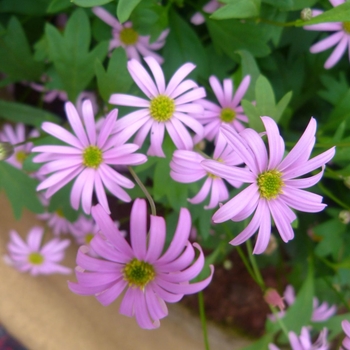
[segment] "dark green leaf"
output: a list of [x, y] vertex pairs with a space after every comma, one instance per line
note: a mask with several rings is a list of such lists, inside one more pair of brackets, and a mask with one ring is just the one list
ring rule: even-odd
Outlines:
[[95, 65], [95, 70], [97, 79], [98, 87], [100, 94], [107, 103], [112, 93], [124, 93], [128, 92], [130, 88], [133, 83], [133, 81], [127, 69], [127, 59], [126, 54], [124, 49], [120, 47], [114, 50], [110, 59], [108, 66], [107, 71], [104, 70], [103, 66], [100, 61], [96, 60]]
[[32, 55], [29, 44], [25, 35], [25, 33], [20, 23], [16, 17], [12, 17], [9, 22], [7, 29], [4, 29], [0, 24], [0, 31], [2, 32], [0, 35], [0, 70], [8, 75], [12, 80], [35, 80], [39, 78], [43, 71], [44, 67], [43, 63], [35, 61]]
[[0, 0], [0, 13], [15, 13], [29, 15], [38, 16], [45, 15], [47, 7], [48, 7], [50, 0], [32, 0], [28, 1], [18, 0]]
[[89, 52], [90, 38], [90, 26], [88, 18], [84, 10], [78, 9], [72, 15], [67, 24], [63, 38], [56, 28], [49, 24], [46, 25], [46, 35], [48, 40], [50, 56], [52, 60], [63, 85], [64, 89], [68, 94], [70, 100], [75, 101], [79, 93], [85, 89], [94, 75], [94, 64], [96, 59], [103, 60], [107, 53], [108, 49], [108, 42], [100, 42], [93, 50]]
[[164, 55], [164, 63], [163, 68], [168, 77], [172, 74], [182, 65], [187, 62], [192, 62], [197, 66], [192, 75], [193, 76], [201, 75], [202, 76], [209, 76], [207, 71], [208, 67], [207, 58], [203, 46], [196, 33], [188, 23], [174, 11], [170, 13], [169, 21], [171, 29], [166, 41], [163, 51]]
[[79, 6], [84, 7], [91, 7], [103, 5], [108, 3], [114, 0], [72, 0], [72, 2]]
[[128, 20], [131, 14], [135, 7], [139, 4], [141, 0], [119, 0], [117, 8], [117, 16], [120, 22], [123, 23]]
[[260, 57], [268, 55], [270, 53], [270, 49], [266, 42], [268, 38], [266, 38], [264, 33], [259, 26], [253, 23], [244, 23], [234, 20], [227, 20], [217, 21], [209, 19], [205, 22], [207, 23], [209, 32], [215, 46], [218, 47], [233, 59], [237, 58], [236, 50], [248, 50], [253, 56]]
[[7, 196], [12, 206], [15, 218], [20, 219], [24, 206], [35, 213], [43, 213], [43, 207], [37, 196], [36, 191], [36, 186], [38, 185], [38, 181], [29, 177], [20, 170], [3, 161], [0, 161], [0, 187], [4, 189]]
[[44, 121], [51, 121], [57, 123], [61, 122], [58, 117], [51, 113], [25, 104], [0, 100], [0, 116], [3, 118], [13, 122], [21, 122], [28, 125], [32, 125], [39, 128]]
[[47, 13], [55, 13], [60, 12], [72, 6], [72, 2], [69, 0], [52, 0], [47, 9]]
[[225, 0], [226, 5], [220, 8], [213, 13], [210, 17], [214, 19], [219, 19], [240, 18], [247, 18], [254, 17], [259, 15], [260, 7], [260, 0]]

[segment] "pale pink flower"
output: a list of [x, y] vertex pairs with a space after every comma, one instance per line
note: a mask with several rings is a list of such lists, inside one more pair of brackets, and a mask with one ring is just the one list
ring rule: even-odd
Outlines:
[[[0, 133], [0, 142], [7, 142], [13, 145], [24, 142], [26, 139], [26, 134], [25, 125], [21, 123], [17, 123], [14, 127], [10, 124], [5, 124], [2, 131]], [[17, 168], [22, 169], [24, 161], [30, 153], [33, 146], [33, 142], [26, 142], [21, 145], [14, 147], [14, 154], [10, 157], [6, 159], [6, 162]], [[29, 137], [35, 137], [39, 136], [39, 132], [34, 129], [30, 132]]]
[[[328, 49], [334, 46], [336, 46], [334, 50], [330, 56], [327, 60], [324, 65], [325, 68], [328, 69], [332, 68], [341, 58], [347, 49], [349, 50], [349, 61], [350, 59], [350, 21], [346, 22], [335, 22], [315, 24], [315, 25], [304, 26], [304, 29], [309, 30], [335, 32], [331, 35], [315, 44], [311, 46], [310, 51], [312, 53], [317, 53]], [[345, 0], [329, 0], [331, 4], [335, 7], [345, 3]], [[324, 12], [321, 10], [312, 10], [313, 17], [318, 16]]]
[[340, 350], [350, 350], [350, 322], [347, 320], [343, 320], [342, 323], [342, 327], [344, 332], [346, 336], [343, 341], [342, 344], [342, 346], [345, 348]]
[[175, 145], [179, 149], [191, 150], [193, 147], [193, 140], [186, 126], [193, 130], [200, 139], [203, 135], [203, 126], [194, 118], [188, 114], [195, 113], [197, 114], [203, 112], [202, 106], [193, 102], [205, 96], [205, 91], [202, 87], [198, 87], [194, 81], [190, 80], [182, 80], [196, 67], [191, 63], [186, 63], [177, 70], [166, 87], [164, 75], [160, 66], [153, 57], [146, 57], [145, 60], [149, 67], [154, 77], [155, 83], [143, 66], [137, 60], [132, 60], [128, 62], [128, 69], [135, 82], [147, 97], [147, 99], [123, 94], [112, 94], [108, 103], [119, 105], [142, 108], [129, 114], [117, 121], [114, 133], [120, 133], [118, 137], [122, 137], [128, 139], [137, 132], [134, 142], [141, 146], [149, 132], [151, 141], [147, 154], [165, 158], [162, 148], [165, 129], [167, 130]]
[[[185, 208], [181, 208], [178, 223], [172, 242], [166, 251], [162, 254], [164, 247], [166, 235], [166, 228], [165, 221], [162, 217], [150, 215], [150, 232], [147, 235], [147, 207], [144, 199], [136, 199], [131, 210], [130, 225], [130, 235], [131, 245], [124, 239], [109, 217], [100, 205], [92, 207], [92, 214], [102, 232], [92, 239], [90, 246], [101, 258], [97, 259], [88, 255], [89, 250], [88, 246], [83, 246], [78, 250], [76, 273], [78, 283], [69, 282], [69, 288], [75, 293], [83, 295], [94, 295], [99, 302], [104, 305], [109, 305], [126, 289], [120, 308], [120, 313], [130, 317], [135, 316], [140, 328], [151, 329], [159, 327], [159, 320], [167, 316], [168, 312], [165, 302], [176, 303], [186, 294], [192, 294], [202, 290], [209, 284], [212, 278], [213, 270], [211, 265], [211, 275], [203, 281], [190, 284], [189, 281], [195, 278], [202, 271], [204, 264], [204, 255], [199, 245], [194, 242], [193, 246], [188, 240], [191, 229], [191, 217], [189, 211]], [[200, 252], [198, 258], [193, 262], [196, 254], [194, 247]]]
[[100, 132], [96, 133], [96, 129], [92, 105], [89, 100], [85, 100], [82, 105], [84, 125], [72, 102], [67, 102], [65, 107], [68, 120], [76, 136], [60, 126], [49, 122], [43, 122], [42, 129], [47, 133], [68, 144], [68, 146], [54, 145], [47, 145], [34, 147], [32, 152], [43, 152], [34, 158], [33, 162], [48, 162], [39, 169], [41, 175], [52, 174], [40, 183], [37, 190], [47, 189], [44, 195], [48, 198], [76, 177], [71, 192], [70, 200], [73, 208], [78, 209], [81, 200], [83, 211], [89, 215], [94, 190], [100, 203], [108, 213], [109, 207], [104, 186], [116, 197], [127, 202], [132, 199], [123, 188], [134, 188], [133, 182], [113, 169], [113, 165], [138, 165], [143, 163], [147, 160], [146, 156], [139, 154], [133, 154], [139, 147], [134, 144], [126, 144], [117, 138], [110, 138], [110, 134], [117, 117], [118, 110], [112, 110], [108, 115], [101, 128]]
[[[314, 297], [313, 302], [313, 310], [311, 318], [311, 322], [323, 322], [327, 320], [335, 314], [338, 308], [334, 305], [330, 306], [327, 302], [320, 303], [318, 298]], [[296, 297], [295, 296], [295, 292], [293, 286], [288, 285], [285, 290], [284, 295], [284, 299], [289, 306], [293, 305], [295, 301]], [[278, 317], [282, 319], [285, 315], [285, 312], [283, 311], [278, 313]], [[274, 315], [268, 315], [269, 319], [274, 322], [275, 320]]]
[[[297, 336], [295, 332], [289, 332], [289, 339], [292, 350], [329, 350], [329, 345], [327, 341], [327, 329], [325, 328], [321, 331], [317, 340], [313, 343], [310, 335], [310, 331], [307, 327], [303, 327], [301, 331], [301, 335]], [[273, 344], [269, 344], [269, 350], [280, 350], [277, 346]]]
[[232, 125], [235, 130], [239, 132], [243, 130], [245, 127], [244, 123], [248, 123], [248, 118], [244, 113], [243, 109], [240, 103], [250, 84], [250, 75], [245, 76], [234, 94], [233, 79], [224, 79], [222, 87], [219, 81], [215, 76], [211, 76], [209, 80], [210, 84], [219, 104], [203, 99], [197, 102], [202, 105], [204, 109], [204, 112], [195, 117], [204, 125], [204, 137], [211, 141], [215, 139], [219, 136], [219, 132], [222, 125]]
[[10, 230], [10, 241], [7, 246], [8, 250], [8, 255], [5, 255], [4, 259], [7, 264], [14, 267], [21, 272], [28, 272], [34, 276], [41, 274], [52, 274], [54, 273], [67, 274], [71, 273], [71, 269], [58, 264], [63, 260], [66, 248], [69, 246], [70, 242], [68, 239], [62, 240], [55, 238], [41, 246], [45, 229], [35, 226], [29, 232], [25, 243], [15, 230]]
[[[254, 213], [252, 219], [245, 229], [229, 243], [233, 245], [238, 245], [246, 241], [258, 230], [258, 235], [254, 251], [255, 255], [264, 252], [269, 242], [271, 231], [271, 216], [283, 241], [287, 242], [293, 238], [294, 234], [291, 224], [297, 217], [291, 208], [306, 212], [318, 212], [324, 209], [326, 205], [322, 203], [322, 196], [302, 190], [316, 184], [321, 178], [325, 169], [325, 165], [335, 154], [334, 147], [309, 160], [315, 142], [316, 120], [312, 118], [299, 141], [283, 160], [285, 146], [275, 121], [269, 117], [261, 117], [262, 121], [265, 126], [269, 149], [269, 155], [261, 137], [256, 131], [249, 128], [245, 129], [239, 135], [231, 126], [223, 125], [222, 131], [228, 142], [248, 167], [240, 168], [223, 164], [209, 160], [202, 161], [203, 167], [208, 171], [224, 179], [241, 181], [250, 185], [221, 207], [213, 216], [213, 222], [220, 223], [228, 220], [239, 221], [244, 220]], [[317, 174], [307, 178], [298, 178], [309, 173], [321, 166], [321, 171]]]
[[141, 63], [141, 57], [152, 56], [160, 65], [164, 61], [162, 57], [153, 51], [161, 49], [164, 46], [166, 38], [169, 32], [169, 29], [164, 30], [154, 42], [150, 43], [150, 36], [142, 36], [134, 29], [131, 21], [122, 24], [110, 13], [102, 7], [93, 7], [92, 12], [108, 25], [112, 27], [112, 38], [109, 44], [109, 52], [118, 47], [124, 47], [128, 59], [135, 59]]
[[[223, 5], [221, 4], [220, 4], [218, 0], [210, 0], [207, 4], [203, 6], [202, 10], [207, 13], [210, 14], [214, 12], [220, 7]], [[191, 23], [193, 23], [195, 25], [199, 25], [205, 22], [205, 18], [204, 17], [200, 12], [196, 12], [191, 18]]]
[[66, 219], [63, 214], [62, 210], [59, 209], [54, 212], [48, 212], [41, 214], [37, 214], [37, 218], [46, 222], [47, 226], [51, 228], [54, 235], [58, 236], [62, 234], [69, 234], [73, 231], [72, 230], [73, 223]]
[[[196, 152], [184, 150], [176, 150], [170, 163], [171, 170], [170, 175], [174, 181], [182, 183], [189, 183], [196, 182], [203, 178], [206, 178], [205, 182], [196, 196], [187, 200], [194, 205], [204, 201], [210, 192], [210, 200], [209, 205], [203, 207], [206, 209], [211, 209], [216, 207], [220, 202], [229, 199], [229, 194], [227, 188], [222, 178], [219, 177], [207, 172], [203, 167], [201, 162], [207, 158]], [[229, 145], [218, 143], [215, 148], [213, 158], [218, 162], [228, 165], [233, 165], [242, 164], [241, 160]], [[228, 181], [233, 187], [240, 187], [243, 182], [233, 181]]]
[[[80, 215], [77, 221], [73, 223], [72, 227], [71, 232], [77, 243], [77, 244], [81, 245], [85, 244], [88, 245], [91, 241], [94, 236], [100, 231], [100, 229], [96, 222], [91, 218], [87, 217], [84, 215]], [[124, 238], [126, 235], [126, 231], [119, 230], [120, 225], [118, 221], [113, 221], [116, 227]]]

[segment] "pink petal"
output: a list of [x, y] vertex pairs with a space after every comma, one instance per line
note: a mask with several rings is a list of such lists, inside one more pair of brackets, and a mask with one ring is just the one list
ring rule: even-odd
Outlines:
[[318, 53], [322, 51], [324, 51], [335, 45], [343, 38], [344, 34], [343, 30], [339, 32], [337, 32], [329, 36], [315, 44], [310, 47], [310, 52], [313, 53]]
[[176, 98], [175, 102], [176, 106], [190, 102], [192, 102], [200, 99], [206, 96], [206, 94], [204, 88], [200, 87], [198, 87]]
[[121, 277], [120, 280], [116, 281], [111, 287], [96, 295], [96, 299], [104, 306], [108, 306], [109, 305], [120, 296], [120, 295], [127, 286], [127, 282]]
[[84, 123], [86, 128], [88, 137], [90, 142], [90, 144], [95, 145], [96, 143], [96, 133], [95, 120], [93, 108], [92, 104], [90, 100], [84, 100], [82, 104], [82, 111]]
[[103, 21], [112, 27], [117, 29], [119, 31], [123, 28], [122, 26], [115, 17], [111, 15], [108, 11], [101, 7], [93, 7], [92, 10], [93, 13], [97, 16]]
[[213, 179], [209, 177], [205, 180], [205, 181], [202, 187], [195, 197], [188, 199], [189, 202], [193, 204], [197, 204], [203, 202], [206, 198], [207, 197], [211, 187]]
[[165, 155], [162, 149], [162, 145], [164, 137], [165, 126], [164, 123], [155, 122], [154, 121], [152, 125], [151, 136], [151, 143], [149, 148], [147, 152], [148, 155], [152, 156], [165, 157]]
[[28, 247], [33, 251], [39, 251], [43, 236], [44, 233], [44, 229], [40, 227], [35, 227], [30, 230], [30, 231], [27, 238]]
[[72, 188], [70, 195], [70, 202], [72, 207], [76, 210], [78, 210], [80, 201], [82, 194], [83, 189], [86, 182], [87, 181], [88, 173], [87, 171], [83, 170], [78, 176], [75, 181]]
[[224, 92], [219, 81], [215, 76], [211, 76], [209, 79], [209, 82], [214, 93], [221, 106], [224, 106], [226, 101], [225, 102], [225, 97]]
[[[38, 146], [33, 148], [32, 151], [33, 152], [42, 152], [51, 153], [70, 154], [74, 154], [81, 155], [83, 150], [75, 148], [66, 146], [51, 145], [53, 146], [48, 145], [46, 146]], [[38, 156], [33, 159], [34, 162], [43, 162], [41, 161], [35, 160], [40, 158]]]
[[96, 170], [94, 177], [94, 185], [95, 191], [97, 198], [98, 201], [107, 213], [110, 214], [110, 211], [107, 199], [106, 193], [104, 188], [100, 177], [98, 172]]
[[67, 118], [74, 132], [84, 147], [87, 147], [89, 144], [89, 142], [82, 123], [79, 115], [74, 105], [70, 102], [66, 102], [65, 107]]
[[150, 103], [148, 100], [139, 97], [127, 95], [125, 94], [120, 94], [116, 93], [118, 94], [112, 94], [108, 102], [111, 104], [126, 106], [137, 107], [144, 107], [148, 108]]
[[346, 34], [345, 33], [343, 37], [341, 40], [325, 63], [324, 67], [327, 69], [329, 69], [333, 67], [341, 58], [349, 45], [349, 36]]
[[157, 85], [158, 93], [160, 94], [164, 94], [165, 90], [165, 80], [164, 75], [160, 66], [157, 62], [153, 57], [145, 57], [145, 60], [151, 70]]
[[202, 126], [197, 120], [190, 116], [183, 114], [184, 113], [175, 112], [174, 114], [174, 118], [176, 118], [184, 124], [191, 129], [197, 134], [199, 138], [202, 138], [203, 136], [204, 131]]
[[102, 125], [97, 139], [97, 146], [101, 149], [105, 149], [104, 147], [107, 140], [110, 135], [113, 128], [116, 122], [117, 114], [118, 116], [118, 111], [117, 109], [113, 109], [107, 116]]
[[138, 260], [144, 260], [146, 255], [146, 248], [147, 226], [147, 205], [145, 200], [137, 198], [134, 202], [131, 212], [130, 221], [130, 230], [131, 244], [135, 255]]
[[266, 249], [268, 245], [270, 239], [271, 231], [271, 219], [269, 209], [266, 200], [261, 199], [259, 203], [259, 206], [262, 213], [261, 214], [261, 220], [256, 243], [253, 252], [253, 254], [259, 254], [263, 253]]
[[165, 221], [164, 218], [152, 215], [150, 217], [150, 230], [148, 247], [147, 252], [144, 260], [152, 264], [159, 258], [163, 250], [165, 241], [166, 231]]
[[146, 286], [145, 297], [148, 311], [152, 319], [157, 320], [161, 319], [167, 316], [168, 312], [167, 307], [165, 303], [162, 299], [158, 297], [149, 285]]
[[83, 211], [87, 214], [91, 214], [90, 213], [92, 202], [92, 197], [94, 186], [95, 170], [90, 168], [88, 168], [85, 170], [87, 173], [84, 186], [82, 193], [81, 199]]
[[179, 96], [183, 94], [185, 92], [191, 89], [197, 88], [199, 86], [192, 80], [188, 79], [180, 83], [172, 93], [172, 98], [175, 99]]
[[174, 74], [169, 82], [165, 92], [165, 95], [170, 96], [168, 97], [175, 98], [172, 94], [185, 77], [196, 67], [194, 64], [190, 63], [186, 63], [180, 67]]
[[251, 79], [250, 75], [248, 75], [244, 77], [236, 91], [232, 101], [232, 106], [235, 107], [239, 104], [249, 87]]
[[174, 118], [170, 119], [165, 125], [168, 132], [175, 145], [178, 149], [191, 150], [192, 150], [193, 146], [193, 142], [191, 137], [189, 133], [183, 125], [178, 119]]
[[[287, 243], [290, 240], [294, 238], [294, 234], [293, 230], [291, 226], [291, 222], [285, 214], [286, 208], [290, 210], [283, 202], [284, 201], [276, 200], [270, 200], [268, 203], [270, 210], [272, 216], [278, 231], [283, 241]], [[285, 209], [284, 206], [286, 207]]]

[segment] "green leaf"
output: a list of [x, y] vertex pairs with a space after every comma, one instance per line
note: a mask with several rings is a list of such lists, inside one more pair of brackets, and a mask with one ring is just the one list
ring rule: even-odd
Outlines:
[[131, 14], [135, 7], [139, 4], [141, 0], [119, 0], [117, 8], [117, 16], [120, 22], [123, 23], [128, 20]]
[[103, 5], [108, 3], [114, 0], [72, 0], [72, 2], [79, 6], [84, 7], [91, 7]]
[[[241, 58], [241, 75], [239, 79], [241, 81], [246, 75], [250, 75], [251, 79], [250, 84], [246, 93], [245, 96], [246, 99], [253, 100], [255, 97], [254, 90], [255, 84], [256, 86], [256, 81], [260, 74], [260, 71], [255, 59], [248, 51], [244, 50], [238, 50], [237, 53]], [[236, 86], [237, 84], [236, 80], [235, 78]]]
[[264, 131], [264, 127], [259, 114], [256, 107], [250, 102], [246, 100], [242, 99], [241, 104], [243, 108], [245, 113], [248, 117], [249, 121], [249, 127], [259, 132], [260, 132]]
[[60, 33], [54, 26], [47, 24], [45, 30], [49, 46], [50, 57], [62, 82], [64, 89], [67, 93], [71, 101], [75, 101], [79, 93], [85, 89], [94, 76], [94, 64], [96, 59], [103, 60], [107, 54], [108, 48], [108, 42], [100, 42], [93, 50], [89, 52], [90, 40], [90, 24], [87, 16], [84, 10], [78, 9], [73, 13], [68, 22], [63, 37]]
[[254, 17], [259, 15], [260, 7], [260, 0], [225, 0], [224, 2], [228, 4], [220, 8], [213, 13], [209, 18], [218, 19], [241, 18], [247, 18]]
[[4, 72], [12, 79], [17, 81], [20, 80], [29, 80], [29, 81], [38, 79], [42, 74], [44, 67], [43, 63], [35, 61], [32, 55], [29, 44], [24, 31], [20, 23], [16, 17], [11, 17], [6, 30], [0, 24], [0, 58], [1, 56], [0, 65], [0, 71]]
[[0, 116], [3, 118], [13, 122], [21, 122], [25, 124], [34, 126], [40, 128], [42, 123], [45, 121], [52, 121], [50, 122], [60, 123], [60, 118], [51, 113], [25, 104], [0, 100]]
[[62, 11], [72, 6], [72, 2], [69, 0], [52, 0], [47, 9], [47, 13], [57, 13]]
[[164, 57], [164, 61], [163, 68], [165, 72], [169, 76], [175, 72], [178, 68], [186, 62], [191, 62], [197, 65], [191, 76], [195, 76], [199, 75], [207, 77], [208, 75], [208, 63], [204, 48], [196, 33], [188, 23], [173, 10], [170, 14], [169, 21], [171, 29], [166, 41], [166, 44], [163, 49]]
[[270, 53], [270, 49], [267, 43], [267, 39], [264, 32], [259, 26], [253, 23], [241, 23], [240, 21], [232, 20], [227, 20], [217, 21], [210, 19], [206, 20], [209, 32], [215, 46], [219, 48], [235, 61], [237, 58], [236, 50], [246, 50], [256, 57], [262, 57], [267, 55]]
[[274, 112], [273, 117], [276, 122], [278, 122], [291, 100], [293, 93], [291, 90], [290, 92], [286, 93], [277, 104]]
[[256, 82], [255, 89], [256, 103], [258, 107], [261, 116], [270, 116], [274, 113], [275, 103], [275, 98], [273, 90], [271, 85], [269, 81], [264, 76], [260, 75]]
[[20, 14], [38, 16], [45, 15], [50, 0], [32, 0], [28, 1], [18, 0], [0, 0], [0, 13], [16, 13]]
[[321, 23], [330, 22], [349, 22], [350, 18], [350, 2], [347, 1], [342, 4], [331, 9], [319, 15], [314, 17], [311, 19], [307, 21], [300, 21], [295, 25], [298, 26], [303, 26]]
[[95, 65], [95, 70], [97, 79], [98, 87], [100, 94], [107, 103], [112, 93], [124, 93], [128, 92], [133, 83], [133, 81], [127, 69], [127, 59], [125, 51], [123, 48], [119, 47], [113, 51], [112, 55], [109, 61], [107, 71], [104, 70], [102, 63], [98, 60], [96, 60]]
[[3, 161], [0, 161], [0, 187], [4, 189], [7, 196], [12, 206], [13, 211], [16, 219], [20, 219], [22, 212], [24, 206], [35, 213], [42, 213], [44, 209], [36, 194], [36, 186], [38, 185], [38, 181], [32, 178], [25, 174], [20, 170]]
[[259, 350], [266, 349], [268, 348], [268, 344], [273, 343], [273, 335], [271, 334], [266, 334], [257, 341], [250, 345], [243, 348], [242, 350]]

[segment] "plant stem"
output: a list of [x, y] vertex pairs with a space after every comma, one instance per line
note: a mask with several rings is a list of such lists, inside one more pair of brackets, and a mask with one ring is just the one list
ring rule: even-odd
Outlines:
[[243, 251], [240, 246], [236, 246], [237, 251], [245, 266], [248, 272], [254, 281], [258, 284], [259, 284], [255, 276], [254, 272], [249, 264], [249, 263]]
[[209, 342], [208, 337], [206, 320], [205, 311], [204, 300], [203, 296], [203, 292], [202, 291], [198, 293], [198, 299], [200, 316], [203, 334], [204, 341], [205, 347], [206, 350], [210, 350]]
[[319, 182], [318, 185], [321, 190], [330, 198], [335, 202], [345, 209], [350, 210], [350, 206], [349, 206], [345, 203], [340, 200], [331, 192], [326, 188]]
[[254, 255], [252, 252], [252, 248], [251, 241], [248, 239], [246, 242], [246, 244], [248, 252], [249, 259], [251, 263], [256, 279], [257, 283], [261, 288], [264, 293], [266, 289], [266, 287], [264, 281], [262, 277], [259, 269]]
[[131, 174], [145, 195], [150, 205], [152, 215], [156, 216], [156, 209], [155, 204], [151, 196], [139, 178], [136, 173], [132, 168], [133, 167], [128, 166], [128, 168]]

